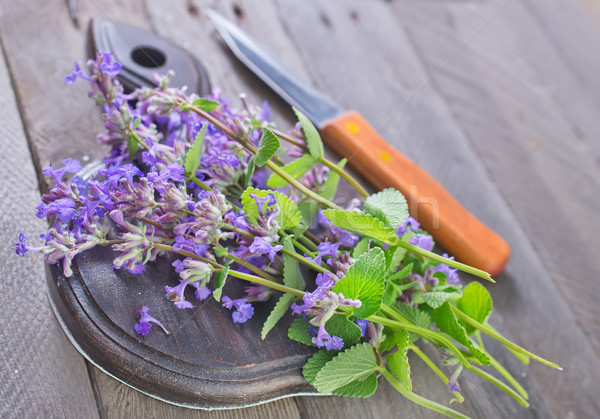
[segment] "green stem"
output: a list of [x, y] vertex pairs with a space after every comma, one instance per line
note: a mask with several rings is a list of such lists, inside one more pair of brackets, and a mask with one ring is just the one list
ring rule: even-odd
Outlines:
[[197, 184], [199, 187], [206, 191], [212, 191], [212, 189], [207, 185], [203, 182], [199, 180], [196, 176], [192, 176], [187, 179], [190, 180]]
[[[518, 359], [525, 365], [529, 365], [530, 361], [530, 359], [528, 356], [521, 353], [509, 347], [506, 347], [507, 351], [508, 350]], [[487, 327], [496, 332], [496, 333], [500, 333], [495, 329], [491, 326], [492, 325], [487, 324]]]
[[[449, 382], [449, 380], [446, 376], [433, 362], [430, 358], [415, 345], [409, 345], [408, 348], [418, 355], [433, 372], [441, 379], [443, 383], [447, 386]], [[460, 404], [464, 401], [463, 396], [458, 392], [452, 392], [452, 393]]]
[[320, 158], [320, 162], [338, 174], [344, 179], [352, 186], [353, 186], [360, 195], [365, 198], [369, 196], [369, 193], [359, 184], [357, 180], [352, 177], [349, 173], [332, 162], [324, 158]]
[[329, 272], [329, 270], [321, 266], [316, 264], [315, 262], [311, 261], [300, 255], [294, 251], [287, 250], [285, 247], [281, 249], [282, 252], [290, 256], [296, 260], [317, 271], [317, 272], [324, 273]]
[[426, 408], [453, 418], [464, 419], [469, 417], [450, 408], [425, 398], [403, 388], [402, 384], [385, 368], [380, 368], [379, 370], [384, 378], [399, 392], [405, 397], [413, 402], [418, 404]]
[[275, 163], [270, 160], [266, 162], [266, 166], [268, 167], [276, 173], [292, 186], [296, 189], [317, 202], [329, 208], [335, 209], [342, 210], [342, 208], [312, 191], [298, 181], [286, 172]]
[[495, 282], [488, 273], [479, 269], [470, 266], [444, 257], [432, 252], [420, 248], [416, 246], [399, 239], [394, 242], [385, 242], [388, 244], [402, 247], [412, 252], [432, 260], [438, 261], [451, 267], [487, 280], [495, 283]]
[[316, 254], [312, 251], [308, 249], [296, 240], [295, 239], [291, 239], [293, 244], [301, 251], [307, 254], [312, 257], [316, 256], [314, 255]]
[[472, 365], [471, 372], [485, 379], [493, 384], [511, 396], [520, 403], [523, 407], [529, 407], [529, 403], [510, 387], [503, 382], [498, 379], [485, 371], [477, 367], [473, 366]]
[[513, 376], [494, 358], [488, 353], [487, 354], [491, 362], [491, 366], [495, 368], [513, 387], [522, 397], [523, 399], [528, 400], [529, 397], [527, 392]]
[[234, 261], [240, 265], [243, 266], [258, 275], [264, 277], [264, 278], [277, 283], [280, 282], [276, 278], [265, 272], [260, 269], [259, 268], [228, 252], [224, 256]]
[[471, 365], [460, 350], [448, 339], [444, 336], [434, 331], [416, 326], [411, 324], [395, 320], [391, 320], [384, 317], [373, 315], [366, 320], [378, 323], [393, 328], [405, 330], [416, 334], [426, 339], [437, 343], [447, 347], [451, 351], [455, 354], [459, 361], [463, 364], [465, 368], [470, 369]]
[[562, 370], [562, 368], [556, 364], [544, 359], [521, 347], [505, 338], [497, 332], [489, 327], [478, 322], [467, 315], [459, 309], [451, 304], [450, 306], [454, 312], [461, 320], [497, 340], [508, 348], [511, 348], [518, 352], [528, 356], [533, 359], [544, 364], [557, 369]]
[[316, 251], [318, 250], [318, 246], [311, 240], [303, 234], [298, 237], [302, 242], [309, 247], [314, 251]]

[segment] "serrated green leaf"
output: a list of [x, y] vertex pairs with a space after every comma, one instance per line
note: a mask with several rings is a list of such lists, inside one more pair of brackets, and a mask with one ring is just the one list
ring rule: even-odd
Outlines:
[[418, 281], [411, 282], [406, 284], [401, 284], [399, 285], [387, 279], [386, 284], [383, 301], [387, 305], [393, 305], [397, 301], [397, 297], [401, 295], [403, 291], [412, 288]]
[[252, 177], [254, 173], [256, 164], [255, 163], [255, 157], [253, 156], [249, 159], [245, 175], [244, 182], [244, 188], [248, 188], [251, 184]]
[[386, 352], [392, 349], [396, 344], [396, 343], [393, 330], [386, 326], [385, 328], [384, 326], [383, 334], [385, 337], [382, 342], [380, 342], [378, 350], [382, 353], [382, 352]]
[[368, 250], [370, 241], [370, 239], [365, 237], [360, 240], [357, 244], [353, 250], [352, 257], [353, 259], [357, 259], [359, 257]]
[[300, 317], [298, 317], [292, 322], [288, 330], [288, 337], [293, 340], [311, 346], [316, 346], [312, 341], [313, 337], [309, 331], [309, 323], [305, 321]]
[[[284, 171], [295, 179], [297, 179], [304, 174], [314, 166], [318, 162], [315, 158], [308, 154], [306, 154], [299, 158], [289, 163], [282, 167], [283, 172]], [[286, 186], [289, 183], [279, 175], [277, 173], [273, 173], [269, 178], [267, 182], [267, 186], [271, 188], [278, 188]]]
[[407, 355], [407, 351], [409, 343], [409, 336], [407, 332], [403, 331], [400, 331], [394, 335], [398, 349], [395, 353], [388, 355], [386, 359], [390, 370], [398, 379], [404, 390], [408, 392], [412, 391], [412, 384], [410, 376], [410, 367]]
[[411, 264], [406, 265], [403, 269], [395, 273], [388, 277], [388, 281], [390, 281], [395, 282], [408, 276], [412, 271], [413, 267], [413, 263], [409, 263]]
[[336, 336], [341, 337], [344, 343], [344, 347], [348, 348], [357, 342], [361, 337], [361, 329], [353, 322], [347, 318], [347, 316], [340, 314], [335, 314], [325, 323], [325, 330], [332, 336]]
[[224, 257], [227, 253], [228, 252], [227, 249], [221, 246], [214, 246], [213, 249], [214, 252], [217, 257]]
[[340, 396], [349, 397], [358, 397], [365, 398], [370, 396], [374, 394], [377, 388], [377, 377], [374, 372], [365, 379], [361, 381], [356, 381], [352, 382], [333, 391], [332, 394]]
[[385, 254], [387, 271], [387, 275], [390, 275], [396, 272], [401, 264], [407, 252], [407, 250], [403, 248], [399, 247], [392, 246], [385, 250]]
[[295, 299], [295, 296], [291, 294], [283, 294], [279, 299], [271, 312], [265, 321], [261, 333], [261, 337], [263, 341], [269, 332], [286, 313], [292, 303]]
[[[283, 281], [286, 286], [296, 289], [301, 290], [305, 290], [305, 282], [300, 269], [299, 262], [295, 259], [287, 254], [283, 254]], [[291, 243], [291, 239], [288, 235], [282, 242], [285, 249], [292, 251], [295, 251], [293, 244]]]
[[225, 265], [223, 270], [217, 273], [214, 281], [213, 292], [212, 294], [216, 301], [220, 302], [221, 297], [224, 285], [225, 285], [226, 281], [229, 271], [229, 263]]
[[440, 307], [433, 310], [432, 316], [438, 328], [449, 335], [458, 342], [470, 350], [472, 355], [484, 364], [488, 366], [491, 362], [488, 356], [483, 352], [477, 348], [467, 335], [467, 334], [463, 326], [458, 322], [457, 318], [448, 302], [446, 302]]
[[378, 368], [374, 351], [371, 345], [367, 343], [361, 343], [339, 354], [325, 365], [318, 373], [313, 384], [318, 391], [322, 393], [329, 393], [350, 383], [364, 380], [375, 372]]
[[[251, 223], [256, 224], [256, 220], [259, 215], [258, 207], [256, 202], [249, 194], [254, 194], [259, 197], [265, 197], [272, 193], [279, 207], [279, 213], [276, 218], [281, 229], [285, 230], [289, 230], [293, 229], [299, 225], [302, 219], [302, 217], [295, 203], [290, 198], [283, 194], [276, 191], [256, 189], [252, 187], [248, 187], [243, 193], [241, 197], [242, 206], [247, 218]], [[271, 209], [271, 206], [266, 207]]]
[[[473, 319], [482, 324], [485, 324], [491, 313], [493, 308], [493, 301], [488, 291], [484, 286], [477, 282], [472, 282], [464, 288], [462, 294], [462, 298], [455, 304], [459, 309]], [[475, 333], [476, 329], [469, 325], [461, 321], [461, 323], [466, 330], [468, 335]]]
[[397, 230], [400, 225], [406, 220], [409, 215], [408, 206], [406, 199], [399, 191], [393, 188], [387, 188], [368, 197], [364, 203], [364, 211], [380, 219], [393, 229]]
[[298, 204], [298, 209], [302, 216], [303, 223], [308, 226], [313, 226], [315, 220], [318, 214], [319, 207], [316, 201], [310, 200], [304, 200]]
[[210, 99], [204, 98], [201, 98], [197, 99], [192, 102], [192, 106], [196, 107], [204, 111], [209, 112], [217, 108], [221, 104], [218, 102]]
[[368, 237], [385, 242], [395, 242], [397, 238], [396, 232], [386, 226], [383, 222], [366, 213], [358, 211], [349, 211], [328, 209], [323, 212], [326, 217], [335, 225], [343, 229], [363, 236]]
[[418, 326], [424, 328], [429, 328], [433, 322], [430, 314], [425, 311], [412, 307], [404, 303], [398, 303], [394, 306], [398, 309]]
[[384, 290], [385, 273], [381, 268], [385, 262], [383, 251], [379, 248], [374, 248], [369, 251], [361, 255], [350, 267], [342, 279], [334, 285], [333, 291], [344, 294], [344, 298], [357, 299], [362, 302], [361, 306], [357, 308], [353, 308], [352, 313], [358, 317], [364, 319], [377, 312], [381, 304]]
[[446, 301], [453, 300], [458, 300], [461, 296], [461, 291], [457, 292], [430, 292], [418, 294], [413, 298], [413, 303], [419, 304], [423, 302], [435, 309], [441, 307]]
[[313, 384], [318, 373], [322, 368], [338, 354], [338, 351], [327, 351], [326, 349], [322, 349], [309, 358], [303, 368], [303, 375], [309, 384]]
[[261, 137], [259, 143], [257, 152], [255, 158], [255, 162], [258, 167], [262, 167], [268, 161], [273, 157], [280, 147], [280, 143], [279, 139], [272, 131], [267, 128], [263, 128]]
[[293, 106], [293, 110], [300, 123], [305, 138], [305, 142], [308, 149], [309, 153], [313, 158], [318, 159], [322, 158], [324, 151], [323, 143], [320, 136], [319, 132], [309, 119], [304, 114], [294, 107]]
[[185, 159], [184, 168], [186, 176], [190, 177], [195, 175], [200, 165], [201, 159], [204, 136], [207, 128], [208, 123], [205, 123], [197, 135], [193, 144], [186, 154]]
[[[331, 171], [328, 177], [319, 190], [318, 194], [328, 200], [332, 200], [336, 194], [340, 178], [340, 176], [337, 172]], [[346, 166], [347, 160], [344, 157], [337, 165], [341, 170]]]

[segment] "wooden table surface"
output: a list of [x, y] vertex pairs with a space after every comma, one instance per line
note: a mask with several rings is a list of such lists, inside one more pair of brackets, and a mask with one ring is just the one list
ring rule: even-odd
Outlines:
[[[375, 395], [367, 400], [330, 397], [295, 397], [236, 411], [194, 411], [157, 401], [113, 380], [85, 361], [69, 343], [52, 313], [46, 297], [43, 262], [34, 257], [19, 259], [10, 248], [21, 231], [34, 238], [44, 230], [44, 223], [32, 217], [39, 198], [41, 168], [70, 156], [87, 162], [99, 158], [103, 152], [94, 139], [102, 126], [98, 109], [86, 98], [84, 82], [67, 88], [62, 81], [75, 60], [85, 60], [87, 27], [91, 16], [101, 16], [151, 29], [188, 49], [208, 67], [213, 85], [232, 98], [245, 91], [252, 102], [270, 101], [279, 127], [290, 128], [293, 119], [289, 108], [231, 56], [204, 13], [211, 6], [259, 40], [286, 63], [345, 107], [358, 109], [392, 143], [442, 182], [467, 208], [506, 238], [514, 251], [507, 269], [489, 289], [495, 302], [491, 323], [510, 339], [565, 367], [562, 373], [537, 364], [524, 366], [496, 346], [489, 349], [523, 382], [531, 397], [529, 410], [477, 379], [463, 378], [464, 405], [452, 406], [473, 417], [488, 418], [600, 418], [600, 305], [600, 185], [600, 5], [590, 0], [445, 0], [215, 1], [108, 0], [76, 1], [81, 27], [73, 26], [65, 0], [0, 2], [0, 183], [1, 290], [0, 301], [0, 417], [87, 417], [120, 418], [189, 417], [332, 418], [433, 417], [431, 413], [406, 401], [382, 381]], [[415, 390], [444, 403], [450, 398], [441, 384], [415, 359], [413, 370]]]

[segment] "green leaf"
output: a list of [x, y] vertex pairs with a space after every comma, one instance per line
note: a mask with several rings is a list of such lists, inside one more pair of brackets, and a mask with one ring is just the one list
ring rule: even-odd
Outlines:
[[298, 209], [302, 216], [303, 223], [308, 226], [312, 226], [318, 214], [318, 210], [319, 208], [317, 202], [312, 200], [304, 200], [298, 204]]
[[409, 337], [408, 333], [404, 331], [400, 331], [394, 335], [398, 349], [395, 353], [388, 355], [386, 358], [390, 371], [397, 377], [404, 390], [408, 392], [412, 391], [412, 384], [410, 376], [410, 367], [407, 355], [407, 351], [409, 343]]
[[407, 250], [403, 248], [399, 247], [392, 246], [385, 250], [385, 254], [387, 271], [387, 275], [390, 275], [396, 272], [401, 264], [407, 252]]
[[351, 397], [358, 397], [365, 398], [370, 396], [374, 394], [377, 388], [377, 377], [374, 372], [362, 381], [356, 381], [352, 382], [333, 391], [332, 394], [340, 396]]
[[227, 254], [228, 250], [225, 248], [221, 246], [214, 246], [213, 249], [214, 252], [217, 257], [223, 257]]
[[256, 164], [255, 163], [255, 156], [253, 156], [249, 159], [248, 163], [244, 181], [244, 187], [247, 189], [251, 184], [252, 177], [254, 173]]
[[224, 285], [225, 285], [226, 281], [229, 271], [229, 266], [230, 262], [225, 265], [223, 270], [218, 272], [216, 276], [214, 281], [213, 292], [212, 294], [216, 301], [220, 302], [221, 297]]
[[390, 227], [395, 230], [406, 220], [409, 215], [408, 206], [406, 199], [399, 191], [393, 188], [388, 188], [368, 197], [364, 203], [364, 211], [385, 222]]
[[397, 297], [401, 295], [404, 290], [412, 288], [418, 281], [411, 282], [406, 284], [401, 284], [399, 285], [393, 282], [388, 279], [385, 290], [383, 300], [385, 305], [393, 305], [397, 301]]
[[322, 368], [338, 354], [338, 351], [327, 351], [326, 349], [322, 349], [309, 358], [303, 368], [303, 375], [309, 384], [313, 384], [318, 373]]
[[441, 307], [446, 301], [453, 300], [458, 300], [461, 296], [461, 292], [441, 292], [433, 291], [435, 292], [430, 292], [418, 294], [413, 298], [413, 303], [419, 304], [423, 302], [435, 309]]
[[257, 153], [255, 157], [256, 166], [261, 167], [274, 156], [277, 151], [280, 147], [280, 142], [278, 138], [272, 131], [267, 128], [263, 128], [262, 135], [259, 142]]
[[216, 101], [210, 99], [204, 98], [200, 98], [198, 99], [197, 99], [192, 102], [192, 106], [193, 106], [207, 112], [209, 112], [215, 109], [220, 106], [220, 103]]
[[[381, 221], [368, 214], [358, 211], [349, 211], [328, 209], [323, 212], [326, 217], [335, 225], [341, 228], [351, 232], [385, 242], [393, 243], [397, 240], [397, 236], [394, 230], [388, 227]], [[381, 266], [386, 266], [382, 264]]]
[[338, 336], [342, 339], [346, 348], [350, 347], [360, 339], [362, 333], [360, 328], [355, 323], [348, 319], [346, 315], [340, 314], [335, 314], [325, 323], [325, 330], [332, 336]]
[[309, 331], [309, 323], [305, 321], [300, 317], [297, 317], [291, 324], [288, 330], [288, 337], [293, 340], [311, 346], [316, 346], [312, 341], [313, 337]]
[[[283, 281], [286, 286], [296, 289], [300, 290], [304, 290], [305, 286], [305, 282], [300, 269], [299, 262], [291, 256], [287, 254], [283, 254]], [[294, 245], [291, 243], [291, 239], [288, 235], [282, 242], [285, 249], [295, 252]]]
[[196, 137], [194, 143], [187, 153], [185, 157], [184, 169], [186, 176], [190, 177], [195, 176], [196, 172], [200, 166], [202, 151], [204, 137], [207, 127], [208, 123], [205, 123]]
[[315, 378], [314, 385], [317, 390], [322, 393], [329, 393], [352, 382], [361, 381], [366, 379], [376, 371], [378, 367], [376, 360], [375, 354], [371, 345], [367, 343], [362, 343], [340, 353], [320, 370]]
[[309, 119], [304, 114], [294, 107], [293, 106], [293, 110], [297, 117], [300, 123], [302, 130], [304, 134], [306, 145], [311, 156], [316, 159], [319, 159], [323, 157], [324, 151], [323, 143], [320, 136], [318, 131]]
[[368, 238], [362, 238], [357, 244], [353, 250], [352, 257], [353, 259], [357, 259], [359, 257], [369, 249], [370, 239]]
[[378, 311], [382, 301], [384, 287], [385, 273], [381, 268], [385, 262], [383, 251], [379, 248], [374, 248], [367, 252], [362, 254], [350, 267], [342, 279], [334, 285], [333, 290], [337, 293], [342, 293], [345, 298], [356, 299], [360, 300], [362, 303], [360, 307], [352, 309], [352, 313], [358, 317], [365, 319]]
[[279, 299], [271, 312], [265, 321], [262, 330], [261, 334], [261, 338], [264, 340], [266, 336], [269, 332], [286, 313], [292, 303], [296, 297], [291, 294], [283, 294]]
[[[318, 162], [315, 158], [308, 154], [306, 154], [299, 158], [289, 163], [282, 167], [283, 171], [284, 171], [295, 179], [297, 179], [304, 174], [314, 166]], [[273, 173], [269, 178], [267, 182], [268, 187], [273, 188], [278, 188], [286, 186], [289, 183], [279, 175], [277, 173]]]
[[[340, 179], [340, 175], [335, 171], [330, 172], [328, 177], [319, 190], [318, 194], [328, 200], [332, 200], [335, 196], [337, 191], [338, 185]], [[341, 170], [346, 166], [347, 160], [344, 157], [337, 165]]]
[[389, 277], [388, 276], [388, 281], [392, 281], [395, 282], [406, 277], [411, 273], [413, 268], [413, 264], [411, 263], [410, 263], [401, 270], [393, 274]]
[[[477, 282], [472, 282], [464, 288], [462, 294], [462, 298], [455, 304], [459, 309], [473, 319], [482, 324], [486, 323], [493, 309], [493, 303], [490, 294], [484, 286]], [[469, 325], [461, 321], [461, 323], [469, 335], [475, 333], [476, 329]]]
[[470, 350], [473, 356], [474, 356], [484, 364], [488, 366], [491, 362], [488, 356], [483, 352], [477, 348], [467, 335], [467, 334], [464, 328], [458, 321], [453, 311], [448, 302], [445, 302], [441, 307], [434, 309], [432, 317], [439, 329], [446, 333]]
[[139, 146], [138, 142], [133, 134], [129, 134], [127, 138], [127, 146], [129, 154], [129, 157], [133, 157], [137, 151]]
[[422, 328], [429, 328], [433, 322], [431, 315], [427, 312], [423, 310], [417, 309], [408, 305], [404, 303], [398, 303], [394, 306], [398, 309], [418, 326]]
[[[254, 194], [259, 197], [265, 197], [272, 193], [274, 196], [280, 211], [276, 218], [281, 229], [288, 230], [294, 229], [296, 227], [301, 223], [302, 217], [295, 203], [290, 198], [283, 194], [276, 191], [256, 189], [252, 187], [248, 187], [243, 193], [241, 197], [242, 206], [247, 218], [251, 223], [256, 224], [256, 220], [259, 215], [257, 203], [249, 194]], [[265, 208], [271, 208], [271, 205]]]

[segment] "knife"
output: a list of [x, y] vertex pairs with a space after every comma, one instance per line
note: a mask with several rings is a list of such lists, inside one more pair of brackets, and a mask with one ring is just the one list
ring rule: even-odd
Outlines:
[[375, 187], [380, 189], [394, 187], [406, 196], [411, 213], [434, 238], [436, 242], [462, 262], [496, 275], [502, 271], [510, 255], [510, 248], [504, 239], [481, 222], [467, 210], [440, 184], [431, 176], [384, 140], [372, 126], [356, 111], [346, 111], [280, 63], [253, 39], [213, 10], [209, 10], [208, 15], [215, 25], [222, 38], [239, 60], [243, 63], [285, 100], [306, 115], [320, 130], [327, 145], [344, 157]]

